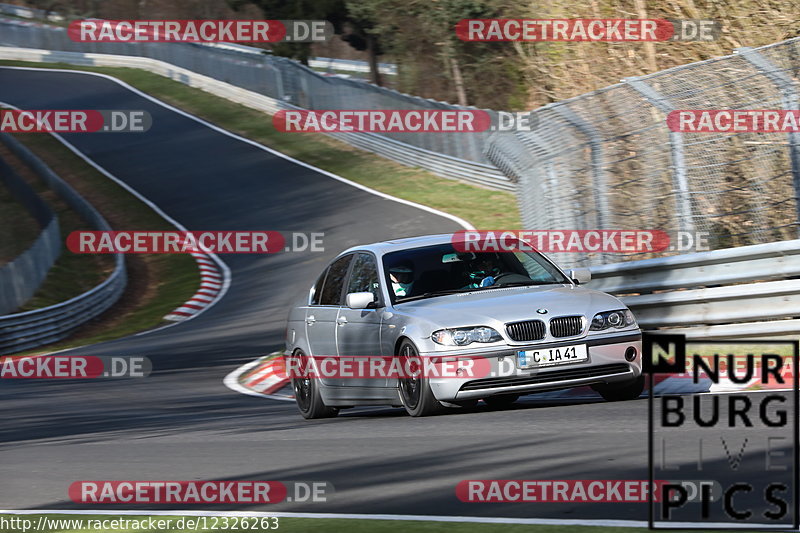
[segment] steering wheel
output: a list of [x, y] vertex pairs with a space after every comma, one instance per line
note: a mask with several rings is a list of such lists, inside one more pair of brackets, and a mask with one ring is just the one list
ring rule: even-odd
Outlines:
[[514, 272], [503, 272], [494, 277], [495, 285], [502, 284], [502, 280], [506, 283], [511, 283], [521, 281], [530, 281], [530, 278]]

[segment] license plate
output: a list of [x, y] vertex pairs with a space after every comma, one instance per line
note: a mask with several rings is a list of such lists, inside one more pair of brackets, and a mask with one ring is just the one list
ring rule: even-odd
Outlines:
[[517, 362], [519, 368], [540, 368], [588, 361], [588, 354], [586, 344], [565, 346], [536, 350], [517, 351]]

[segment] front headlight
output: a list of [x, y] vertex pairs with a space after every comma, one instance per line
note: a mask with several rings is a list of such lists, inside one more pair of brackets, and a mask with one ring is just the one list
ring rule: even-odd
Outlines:
[[635, 319], [631, 311], [627, 309], [603, 312], [596, 314], [591, 321], [590, 330], [599, 331], [611, 328], [615, 328], [619, 329], [633, 325], [637, 325]]
[[432, 333], [431, 339], [438, 344], [448, 346], [466, 346], [473, 342], [490, 343], [499, 341], [503, 339], [498, 332], [492, 328], [485, 326], [478, 326], [476, 327], [453, 328], [438, 330]]

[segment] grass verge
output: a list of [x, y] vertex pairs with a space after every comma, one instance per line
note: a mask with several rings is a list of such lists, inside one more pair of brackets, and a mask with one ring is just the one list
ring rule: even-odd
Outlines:
[[[77, 255], [64, 251], [62, 245], [62, 253], [48, 272], [46, 278], [31, 299], [16, 311], [22, 312], [56, 304], [77, 296], [99, 284], [113, 271], [114, 262], [111, 256], [99, 255]], [[61, 241], [65, 241], [70, 232], [93, 229], [56, 194], [41, 178], [4, 146], [0, 145], [0, 155], [17, 173], [50, 207], [58, 217]], [[7, 238], [14, 239], [23, 234], [22, 230], [13, 229], [21, 232], [7, 235]], [[34, 221], [33, 228], [39, 228]]]
[[477, 228], [488, 229], [519, 228], [521, 224], [515, 196], [511, 193], [491, 190], [439, 177], [418, 168], [408, 167], [319, 134], [309, 133], [281, 133], [274, 128], [268, 115], [152, 73], [137, 69], [112, 67], [78, 66], [61, 63], [36, 63], [17, 61], [0, 61], [0, 65], [21, 66], [33, 66], [41, 68], [62, 68], [103, 73], [116, 77], [142, 91], [226, 129], [270, 147], [292, 157], [385, 193], [444, 211], [468, 220]]
[[[132, 254], [125, 256], [129, 278], [128, 285], [120, 301], [107, 312], [78, 330], [69, 338], [64, 341], [28, 352], [33, 353], [56, 350], [114, 339], [158, 326], [164, 316], [190, 298], [199, 285], [200, 278], [194, 259], [188, 255], [166, 254], [157, 255]], [[74, 188], [104, 216], [113, 228], [135, 228], [146, 231], [174, 230], [174, 227], [137, 198], [92, 167], [51, 136], [43, 134], [19, 134], [15, 136]], [[81, 292], [101, 281], [113, 266], [109, 257], [95, 256], [80, 256], [65, 250], [32, 301], [24, 307], [30, 309], [58, 302], [75, 295], [76, 279], [82, 280], [79, 286]], [[80, 223], [73, 212], [59, 212], [63, 231], [73, 229]], [[88, 260], [101, 261], [90, 273], [84, 272]], [[90, 287], [86, 286], [87, 279], [91, 279]]]
[[[441, 178], [417, 168], [407, 167], [318, 134], [287, 134], [275, 130], [268, 115], [228, 101], [205, 92], [139, 69], [77, 66], [60, 63], [35, 63], [19, 61], [0, 61], [0, 65], [60, 68], [98, 72], [114, 76], [143, 91], [231, 131], [280, 151], [287, 155], [385, 193], [445, 211], [470, 221], [476, 228], [520, 228], [520, 220], [514, 196], [510, 193], [491, 190]], [[163, 316], [191, 296], [198, 282], [193, 260], [188, 256], [131, 256], [127, 260], [131, 282], [119, 305], [96, 322], [81, 329], [71, 338], [47, 349], [60, 349], [117, 338], [157, 326]], [[18, 137], [65, 178], [107, 218], [113, 227], [134, 227], [144, 230], [171, 229], [162, 219], [138, 200], [81, 160], [52, 137], [29, 133]], [[52, 298], [38, 294], [32, 306], [50, 302]], [[58, 284], [44, 288], [46, 294], [58, 294]]]

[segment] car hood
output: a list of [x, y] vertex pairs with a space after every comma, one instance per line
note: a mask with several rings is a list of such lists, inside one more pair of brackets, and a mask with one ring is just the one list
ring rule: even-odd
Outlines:
[[[395, 306], [395, 310], [413, 317], [434, 322], [442, 327], [452, 327], [491, 324], [496, 321], [501, 323], [537, 318], [544, 319], [566, 315], [585, 315], [589, 320], [598, 312], [627, 308], [620, 301], [612, 296], [602, 292], [575, 286], [558, 285], [554, 286], [497, 289], [441, 296], [399, 304]], [[547, 313], [543, 314], [537, 313], [538, 309], [546, 309]]]

